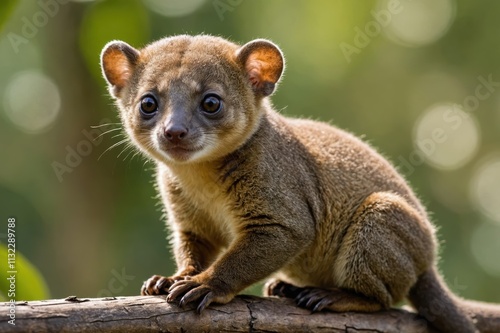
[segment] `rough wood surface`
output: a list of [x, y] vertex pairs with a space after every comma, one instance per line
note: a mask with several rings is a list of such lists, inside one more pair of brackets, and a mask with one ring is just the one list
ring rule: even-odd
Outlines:
[[426, 333], [433, 331], [428, 328], [426, 322], [412, 313], [400, 310], [394, 310], [371, 314], [347, 313], [340, 314], [332, 313], [313, 313], [295, 306], [292, 300], [272, 298], [262, 298], [242, 295], [227, 305], [217, 305], [211, 306], [199, 316], [193, 309], [182, 309], [166, 302], [164, 296], [145, 296], [89, 299], [79, 298], [71, 298], [41, 301], [17, 302], [15, 309], [15, 326], [8, 324], [10, 303], [0, 303], [0, 332], [350, 332]]

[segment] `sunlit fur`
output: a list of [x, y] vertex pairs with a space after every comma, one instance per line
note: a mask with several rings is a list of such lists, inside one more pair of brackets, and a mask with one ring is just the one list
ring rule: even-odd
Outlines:
[[[142, 294], [169, 294], [167, 301], [197, 304], [200, 312], [213, 302], [226, 304], [239, 292], [250, 285], [274, 274], [271, 286], [285, 282], [296, 287], [312, 287], [313, 292], [304, 299], [334, 311], [375, 311], [386, 308], [407, 297], [419, 312], [444, 332], [475, 333], [474, 326], [457, 299], [448, 290], [435, 270], [436, 250], [435, 230], [418, 198], [392, 165], [367, 144], [347, 132], [321, 122], [285, 118], [274, 111], [267, 97], [274, 91], [284, 68], [284, 59], [278, 47], [269, 41], [256, 40], [242, 46], [211, 36], [177, 36], [159, 40], [138, 51], [124, 42], [111, 42], [104, 48], [101, 58], [104, 75], [108, 81], [110, 93], [116, 98], [124, 128], [135, 145], [156, 163], [157, 187], [165, 206], [172, 235], [172, 244], [178, 270], [172, 277], [154, 276], [143, 284]], [[171, 145], [163, 136], [164, 130], [171, 122], [188, 126], [189, 133], [184, 140], [189, 148], [200, 148], [198, 152], [185, 154], [181, 160], [168, 153]], [[220, 117], [208, 118], [199, 108], [203, 95], [211, 92], [220, 95], [225, 105]], [[155, 94], [159, 105], [158, 114], [146, 121], [139, 111], [139, 103], [144, 94]], [[327, 290], [320, 299], [314, 294], [318, 287]], [[280, 294], [273, 287], [268, 287], [267, 294]]]

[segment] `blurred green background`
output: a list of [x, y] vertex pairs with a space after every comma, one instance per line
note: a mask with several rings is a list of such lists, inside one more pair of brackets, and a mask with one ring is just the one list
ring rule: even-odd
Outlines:
[[378, 1], [326, 0], [303, 1], [293, 0], [133, 0], [72, 1], [66, 0], [10, 1], [1, 3], [0, 66], [0, 213], [0, 243], [7, 242], [7, 217], [16, 217], [16, 247], [44, 277], [53, 298], [75, 295], [85, 297], [137, 295], [142, 282], [153, 274], [171, 275], [174, 271], [167, 240], [168, 236], [152, 183], [152, 164], [121, 145], [106, 151], [121, 139], [112, 131], [95, 140], [96, 135], [117, 126], [91, 127], [106, 123], [117, 123], [117, 113], [100, 73], [99, 53], [106, 42], [118, 38], [138, 47], [167, 35], [204, 33], [218, 35], [243, 43], [255, 38], [268, 38], [280, 45], [287, 59], [286, 75], [273, 99], [274, 105], [284, 114], [324, 120], [362, 136], [399, 167], [432, 213], [441, 241], [441, 269], [451, 288], [464, 297], [500, 303], [500, 87], [499, 2], [492, 0], [382, 0]]

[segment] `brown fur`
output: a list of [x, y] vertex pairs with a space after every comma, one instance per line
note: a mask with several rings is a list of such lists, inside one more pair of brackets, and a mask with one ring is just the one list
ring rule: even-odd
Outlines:
[[[436, 248], [435, 231], [423, 207], [405, 181], [392, 166], [373, 149], [349, 133], [320, 122], [286, 118], [275, 112], [266, 97], [273, 92], [284, 69], [284, 61], [280, 50], [269, 41], [257, 40], [240, 47], [223, 39], [209, 36], [176, 36], [155, 42], [138, 51], [122, 42], [110, 42], [102, 52], [103, 72], [120, 109], [124, 126], [133, 142], [157, 164], [157, 183], [168, 214], [168, 222], [173, 234], [173, 247], [178, 270], [172, 277], [154, 276], [143, 285], [142, 294], [169, 294], [168, 302], [179, 300], [180, 304], [197, 303], [200, 312], [212, 302], [225, 303], [246, 287], [274, 274], [265, 291], [269, 295], [295, 297], [300, 305], [316, 310], [327, 309], [334, 311], [375, 311], [385, 308], [409, 296], [418, 310], [444, 332], [475, 332], [473, 324], [435, 272]], [[216, 93], [223, 100], [222, 116], [208, 116], [201, 111], [200, 106], [207, 93]], [[145, 119], [139, 112], [141, 100], [146, 94], [154, 94], [159, 108], [152, 119]], [[437, 303], [440, 313], [430, 313]], [[170, 133], [182, 135], [173, 141]]]

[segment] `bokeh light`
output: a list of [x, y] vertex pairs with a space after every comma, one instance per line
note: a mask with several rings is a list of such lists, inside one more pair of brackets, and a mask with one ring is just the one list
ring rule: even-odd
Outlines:
[[[454, 19], [455, 15], [455, 3], [451, 0], [422, 0], [418, 1], [406, 0], [401, 0], [398, 12], [392, 15], [389, 24], [386, 25], [385, 30], [386, 35], [393, 41], [401, 45], [415, 47], [423, 46], [434, 42], [446, 34]], [[382, 0], [379, 4], [379, 8], [390, 8], [390, 4], [393, 0]]]
[[[7, 0], [0, 7], [0, 23], [3, 33], [0, 37], [0, 150], [4, 152], [0, 169], [0, 210], [19, 218], [20, 250], [44, 275], [55, 299], [74, 294], [96, 296], [113, 280], [112, 269], [124, 269], [135, 278], [112, 296], [136, 295], [141, 282], [156, 273], [169, 275], [177, 271], [164, 239], [171, 236], [161, 210], [155, 208], [154, 167], [128, 149], [118, 157], [122, 145], [103, 153], [121, 139], [119, 112], [102, 76], [99, 55], [105, 44], [112, 40], [121, 40], [138, 49], [165, 36], [202, 33], [224, 37], [242, 44], [256, 38], [267, 38], [278, 44], [286, 57], [286, 73], [271, 101], [276, 110], [285, 115], [322, 120], [362, 137], [395, 163], [430, 211], [440, 230], [440, 269], [450, 283], [456, 278], [468, 286], [460, 292], [463, 297], [500, 303], [499, 277], [489, 274], [478, 265], [476, 256], [490, 272], [497, 272], [493, 256], [498, 251], [497, 186], [495, 152], [500, 153], [500, 78], [497, 55], [500, 51], [498, 40], [500, 1], [412, 0], [341, 1], [231, 0], [54, 0], [31, 1]], [[427, 114], [432, 109], [449, 101], [463, 105], [460, 111], [452, 109], [445, 119]], [[21, 80], [18, 76], [27, 71], [44, 78], [41, 93], [25, 88], [41, 80]], [[48, 101], [62, 106], [42, 109], [45, 96], [56, 95]], [[54, 13], [45, 26], [38, 20], [47, 10]], [[104, 118], [117, 128], [98, 127]], [[94, 147], [83, 156], [81, 147]], [[430, 139], [417, 148], [418, 139]], [[394, 5], [402, 10], [387, 14]], [[56, 2], [60, 4], [57, 10], [47, 4]], [[490, 224], [476, 231], [483, 222]]]
[[484, 214], [500, 224], [500, 153], [498, 156], [488, 159], [477, 168], [472, 179], [470, 189], [472, 200], [477, 208]]
[[439, 169], [456, 169], [467, 163], [475, 154], [478, 148], [480, 141], [480, 130], [477, 122], [473, 116], [463, 111], [459, 105], [448, 103], [443, 103], [430, 106], [417, 121], [414, 130], [414, 143], [428, 164]]
[[202, 6], [207, 0], [171, 0], [167, 1], [163, 0], [144, 0], [144, 3], [152, 10], [162, 15], [167, 17], [184, 16], [190, 14]]
[[98, 56], [106, 43], [112, 40], [122, 40], [135, 47], [140, 47], [145, 45], [148, 41], [150, 32], [149, 33], [148, 12], [140, 2], [132, 1], [106, 0], [108, 1], [99, 1], [88, 7], [82, 20], [80, 31], [80, 48], [84, 57], [87, 66], [98, 82], [102, 84], [102, 73], [99, 65]]
[[19, 129], [32, 134], [42, 132], [48, 128], [54, 121], [59, 113], [61, 101], [58, 87], [51, 78], [37, 71], [24, 71], [14, 76], [8, 84], [4, 97], [4, 102], [5, 112], [7, 116]]
[[500, 253], [500, 242], [498, 241], [500, 238], [500, 226], [492, 223], [482, 222], [472, 234], [471, 245], [471, 251], [477, 263], [489, 274], [496, 276], [500, 276], [500, 261], [497, 254]]

